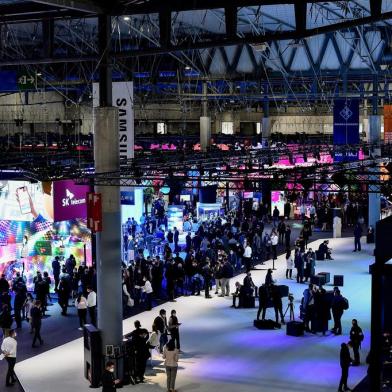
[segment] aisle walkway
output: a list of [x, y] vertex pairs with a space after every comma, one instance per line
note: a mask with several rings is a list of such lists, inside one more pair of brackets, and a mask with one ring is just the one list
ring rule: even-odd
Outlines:
[[[302, 338], [286, 337], [284, 329], [279, 331], [259, 331], [252, 326], [256, 310], [233, 310], [228, 298], [215, 298], [208, 300], [201, 297], [182, 297], [175, 304], [171, 303], [162, 306], [169, 311], [175, 307], [180, 320], [183, 324], [181, 334], [184, 353], [181, 359], [177, 386], [179, 391], [192, 391], [209, 392], [217, 388], [229, 392], [239, 391], [244, 392], [311, 391], [324, 392], [336, 390], [339, 377], [339, 349], [341, 341], [347, 341], [347, 336], [329, 336], [325, 337], [309, 335]], [[83, 378], [83, 348], [81, 338], [17, 364], [17, 374], [26, 392], [49, 392], [90, 391], [88, 384]], [[362, 356], [365, 358], [369, 345], [370, 311], [370, 277], [367, 272], [368, 266], [372, 261], [371, 252], [366, 246], [362, 253], [352, 253], [352, 238], [330, 240], [334, 253], [335, 261], [318, 262], [317, 271], [328, 271], [332, 274], [345, 274], [345, 285], [342, 292], [350, 299], [350, 308], [344, 316], [344, 330], [347, 335], [351, 318], [358, 318], [365, 333]], [[166, 391], [164, 369], [159, 358], [154, 357], [153, 368], [147, 371], [148, 385], [128, 386], [123, 390], [142, 391]], [[133, 330], [133, 320], [139, 319], [145, 327], [149, 328], [157, 310], [153, 312], [146, 312], [124, 321], [124, 333]], [[299, 301], [306, 286], [289, 281], [290, 289], [296, 299], [296, 315], [298, 315]], [[366, 372], [366, 367], [362, 366], [350, 370], [351, 387], [360, 381]], [[283, 285], [288, 282], [283, 278], [285, 269], [284, 257], [280, 256], [275, 276]], [[260, 284], [264, 279], [266, 271], [253, 271], [255, 283]], [[311, 245], [316, 248], [320, 240]]]

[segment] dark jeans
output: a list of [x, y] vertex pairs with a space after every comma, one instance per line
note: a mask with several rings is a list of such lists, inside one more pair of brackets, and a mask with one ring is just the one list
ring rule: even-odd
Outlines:
[[180, 349], [180, 343], [179, 330], [178, 328], [174, 328], [170, 330], [171, 336], [171, 337], [174, 341], [175, 339], [176, 347], [179, 351]]
[[250, 271], [252, 266], [252, 262], [251, 258], [243, 257], [243, 263], [246, 269], [246, 272], [249, 272]]
[[292, 269], [286, 269], [286, 279], [292, 278]]
[[78, 314], [80, 326], [82, 329], [83, 327], [86, 323], [87, 311], [87, 309], [78, 309]]
[[361, 244], [360, 239], [361, 241], [360, 237], [355, 237], [354, 242], [355, 247], [353, 248], [356, 250], [361, 251]]
[[355, 364], [359, 364], [360, 362], [360, 352], [359, 354], [360, 343], [354, 342], [352, 342], [352, 345], [354, 357], [354, 362]]
[[6, 357], [6, 360], [8, 364], [8, 370], [6, 376], [6, 384], [7, 386], [14, 382], [16, 382], [17, 379], [15, 374], [14, 369], [16, 361], [16, 358], [12, 357]]
[[34, 347], [37, 340], [38, 339], [41, 345], [43, 343], [42, 336], [41, 338], [40, 332], [41, 328], [41, 324], [39, 324], [33, 326], [34, 331], [34, 335], [32, 344]]
[[282, 306], [276, 306], [278, 307], [274, 307], [276, 323], [279, 323], [279, 315], [281, 319], [281, 323], [284, 323], [284, 317], [282, 309]]
[[272, 256], [273, 260], [276, 260], [277, 258], [277, 245], [272, 245]]
[[341, 377], [339, 385], [338, 391], [344, 391], [346, 388], [347, 390], [347, 383], [348, 379], [349, 367], [345, 367], [347, 366], [341, 368]]
[[296, 276], [297, 283], [302, 283], [303, 281], [303, 271], [302, 269], [298, 269], [297, 267], [297, 278]]
[[260, 318], [260, 314], [262, 313], [262, 320], [265, 320], [266, 312], [267, 308], [266, 304], [260, 304], [260, 300], [259, 303], [259, 308], [257, 314], [257, 320], [261, 319]]
[[16, 307], [14, 309], [14, 313], [15, 321], [18, 329], [22, 327], [22, 308]]
[[146, 300], [147, 306], [147, 310], [151, 310], [152, 308], [152, 293], [146, 293]]
[[206, 298], [210, 296], [209, 295], [210, 281], [206, 279], [205, 278], [204, 284], [205, 296]]
[[88, 312], [90, 317], [91, 323], [92, 324], [95, 326], [96, 326], [96, 306], [91, 306], [93, 307], [88, 307]]
[[333, 309], [332, 314], [333, 312], [334, 325], [333, 329], [336, 334], [341, 334], [342, 332], [341, 318], [343, 314], [343, 312], [341, 311], [334, 311]]

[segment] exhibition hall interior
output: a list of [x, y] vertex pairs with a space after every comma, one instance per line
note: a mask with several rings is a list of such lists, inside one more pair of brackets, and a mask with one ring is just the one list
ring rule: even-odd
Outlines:
[[0, 0], [0, 391], [35, 392], [133, 391], [138, 392], [273, 392], [392, 391], [392, 89], [392, 0], [165, 0]]

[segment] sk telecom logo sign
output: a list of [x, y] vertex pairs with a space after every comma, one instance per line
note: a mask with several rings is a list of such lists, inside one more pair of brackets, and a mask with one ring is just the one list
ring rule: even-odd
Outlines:
[[66, 197], [62, 199], [62, 206], [64, 207], [78, 205], [87, 203], [85, 198], [75, 198], [75, 195], [70, 190], [66, 188]]

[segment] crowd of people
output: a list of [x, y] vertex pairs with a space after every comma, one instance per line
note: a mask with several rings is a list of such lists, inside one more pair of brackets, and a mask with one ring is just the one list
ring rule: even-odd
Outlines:
[[[267, 274], [265, 282], [259, 289], [254, 285], [251, 271], [253, 267], [270, 259], [276, 260], [279, 252], [286, 252], [286, 280], [296, 279], [298, 284], [309, 284], [315, 274], [317, 254], [322, 254], [324, 259], [332, 259], [332, 252], [327, 241], [323, 242], [317, 250], [313, 251], [308, 244], [318, 220], [320, 203], [328, 203], [328, 209], [336, 203], [337, 198], [323, 198], [314, 202], [314, 209], [304, 212], [302, 229], [292, 248], [292, 232], [290, 218], [268, 213], [269, 207], [261, 204], [257, 211], [243, 209], [229, 212], [224, 216], [201, 222], [192, 219], [193, 210], [191, 204], [186, 205], [183, 219], [191, 224], [190, 231], [185, 233], [185, 241], [180, 243], [178, 229], [166, 230], [165, 215], [155, 214], [138, 222], [132, 218], [128, 220], [124, 234], [124, 251], [128, 252], [133, 243], [133, 258], [123, 261], [122, 276], [122, 296], [124, 316], [129, 315], [132, 307], [137, 306], [141, 310], [150, 310], [162, 300], [176, 301], [178, 295], [201, 295], [202, 290], [205, 298], [211, 298], [214, 284], [216, 294], [222, 297], [233, 296], [233, 308], [252, 306], [249, 298], [259, 298], [258, 318], [265, 319], [268, 306], [274, 308], [276, 322], [285, 322], [282, 306], [282, 297], [271, 268]], [[62, 315], [67, 316], [68, 307], [74, 305], [77, 311], [80, 331], [88, 321], [96, 326], [96, 268], [78, 264], [71, 255], [64, 263], [56, 256], [52, 263], [52, 279], [47, 271], [38, 271], [34, 279], [34, 293], [28, 293], [23, 276], [17, 274], [11, 285], [4, 276], [0, 280], [0, 324], [5, 338], [10, 336], [14, 318], [18, 329], [22, 326], [22, 320], [28, 320], [33, 337], [32, 346], [42, 345], [41, 326], [48, 305], [52, 302], [51, 291], [56, 291]], [[342, 333], [341, 318], [349, 303], [336, 287], [331, 295], [323, 288], [311, 284], [305, 289], [301, 305], [301, 314], [307, 331], [313, 333], [319, 332], [326, 334], [332, 311], [334, 325], [332, 332], [338, 335]], [[147, 346], [134, 352], [144, 352], [143, 361], [149, 358], [146, 350], [158, 346], [151, 343], [151, 339], [159, 340], [159, 350], [170, 358], [167, 362], [169, 368], [176, 357], [171, 351], [180, 349], [178, 330], [171, 328], [155, 320], [151, 335], [138, 326], [130, 338], [136, 346], [143, 340]], [[358, 240], [358, 226], [363, 212], [358, 211], [346, 221], [349, 226], [353, 224], [355, 237], [355, 250], [361, 250]], [[145, 366], [133, 365], [135, 382], [143, 382]], [[230, 283], [234, 276], [242, 272], [247, 272], [243, 282], [235, 282], [235, 293], [230, 293]], [[168, 369], [168, 390], [174, 390], [175, 371]], [[359, 363], [358, 344], [351, 338], [351, 345], [354, 351], [355, 363]], [[160, 247], [155, 247], [149, 237], [160, 239]], [[167, 342], [164, 337], [170, 331], [171, 341]], [[117, 382], [113, 377], [107, 377], [108, 383]], [[106, 369], [109, 373], [113, 366], [109, 363]], [[267, 222], [272, 224], [272, 228], [266, 229]], [[342, 206], [354, 204], [350, 201]], [[293, 269], [297, 272], [293, 278]]]

